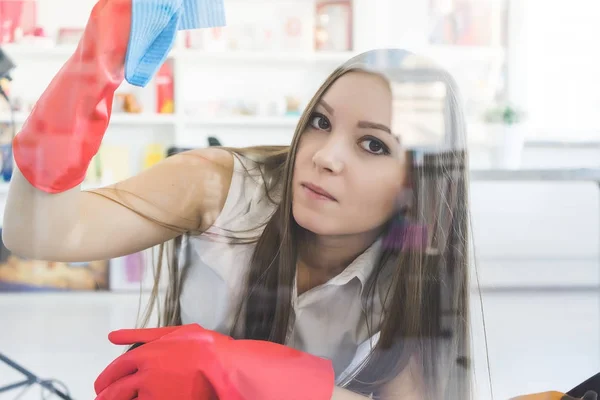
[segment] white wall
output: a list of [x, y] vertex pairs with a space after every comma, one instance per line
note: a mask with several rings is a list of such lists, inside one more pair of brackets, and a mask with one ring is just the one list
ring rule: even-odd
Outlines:
[[597, 51], [597, 39], [600, 35], [600, 26], [596, 23], [600, 17], [600, 4], [593, 0], [555, 1], [531, 0], [525, 1], [511, 0], [514, 32], [512, 36], [515, 50], [512, 54], [513, 100], [527, 109], [536, 128], [536, 135], [566, 139], [583, 138], [583, 137], [600, 139], [600, 123], [597, 117], [597, 111], [600, 106], [600, 79], [598, 72], [600, 65], [600, 57]]

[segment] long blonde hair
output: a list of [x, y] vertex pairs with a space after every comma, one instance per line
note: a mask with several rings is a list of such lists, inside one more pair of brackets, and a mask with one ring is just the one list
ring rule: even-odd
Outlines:
[[[363, 293], [365, 316], [372, 332], [379, 331], [380, 337], [367, 359], [344, 383], [345, 387], [358, 393], [377, 396], [383, 386], [405, 368], [411, 356], [417, 354], [423, 372], [428, 399], [462, 400], [471, 398], [468, 302], [468, 219], [466, 169], [466, 153], [459, 148], [431, 151], [409, 151], [409, 179], [411, 183], [412, 206], [393, 218], [401, 217], [428, 227], [428, 243], [425, 249], [400, 248], [383, 248]], [[321, 97], [337, 79], [356, 68], [349, 63], [334, 71], [319, 88], [301, 116], [290, 146], [264, 146], [239, 149], [227, 148], [235, 157], [248, 157], [259, 163], [267, 195], [275, 207], [275, 212], [256, 237], [239, 241], [255, 243], [243, 299], [232, 332], [242, 332], [239, 337], [284, 343], [293, 311], [291, 295], [296, 269], [298, 227], [292, 215], [292, 175], [299, 139], [307, 126], [311, 115]], [[194, 232], [183, 232], [175, 241], [160, 245], [155, 273], [155, 282], [142, 324], [146, 326], [155, 307], [159, 305], [159, 291], [165, 250], [170, 252], [167, 265], [169, 280], [158, 325], [181, 325], [179, 298], [188, 267], [185, 251], [181, 251], [182, 238]], [[455, 129], [463, 130], [463, 119], [456, 92], [451, 91], [449, 95]], [[384, 312], [381, 322], [370, 320], [376, 297], [380, 298]], [[386, 288], [382, 296], [375, 296], [382, 287]], [[451, 80], [450, 76], [440, 71], [444, 79]], [[280, 198], [271, 194], [280, 189]], [[389, 226], [386, 234], [392, 234]]]

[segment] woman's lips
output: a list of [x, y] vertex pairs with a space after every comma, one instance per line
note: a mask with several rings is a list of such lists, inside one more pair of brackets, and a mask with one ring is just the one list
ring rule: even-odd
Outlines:
[[337, 199], [334, 197], [328, 192], [319, 186], [308, 183], [303, 183], [302, 186], [311, 197], [316, 199], [323, 200], [336, 201], [337, 203]]

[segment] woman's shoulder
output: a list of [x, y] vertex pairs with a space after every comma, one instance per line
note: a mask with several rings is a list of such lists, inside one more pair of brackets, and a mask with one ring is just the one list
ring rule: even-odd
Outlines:
[[[220, 149], [213, 155], [220, 163], [227, 157], [230, 167], [230, 183], [222, 209], [211, 228], [230, 230], [251, 230], [260, 226], [267, 222], [277, 206], [281, 194], [280, 185], [272, 185], [273, 173], [265, 168], [265, 163], [242, 152]], [[221, 152], [229, 153], [224, 156]]]
[[204, 148], [201, 148], [189, 150], [179, 153], [169, 158], [170, 159], [178, 160], [179, 163], [185, 166], [190, 167], [194, 166], [197, 167], [201, 166], [215, 172], [231, 173], [234, 167], [234, 159], [232, 153], [228, 150], [216, 147], [208, 147]]

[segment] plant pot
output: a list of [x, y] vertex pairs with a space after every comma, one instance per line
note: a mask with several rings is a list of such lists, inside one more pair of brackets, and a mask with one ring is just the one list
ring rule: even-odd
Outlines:
[[494, 140], [494, 145], [492, 149], [491, 159], [493, 167], [505, 169], [517, 169], [521, 167], [521, 163], [525, 140], [525, 127], [523, 123], [517, 124], [491, 124], [490, 126]]

